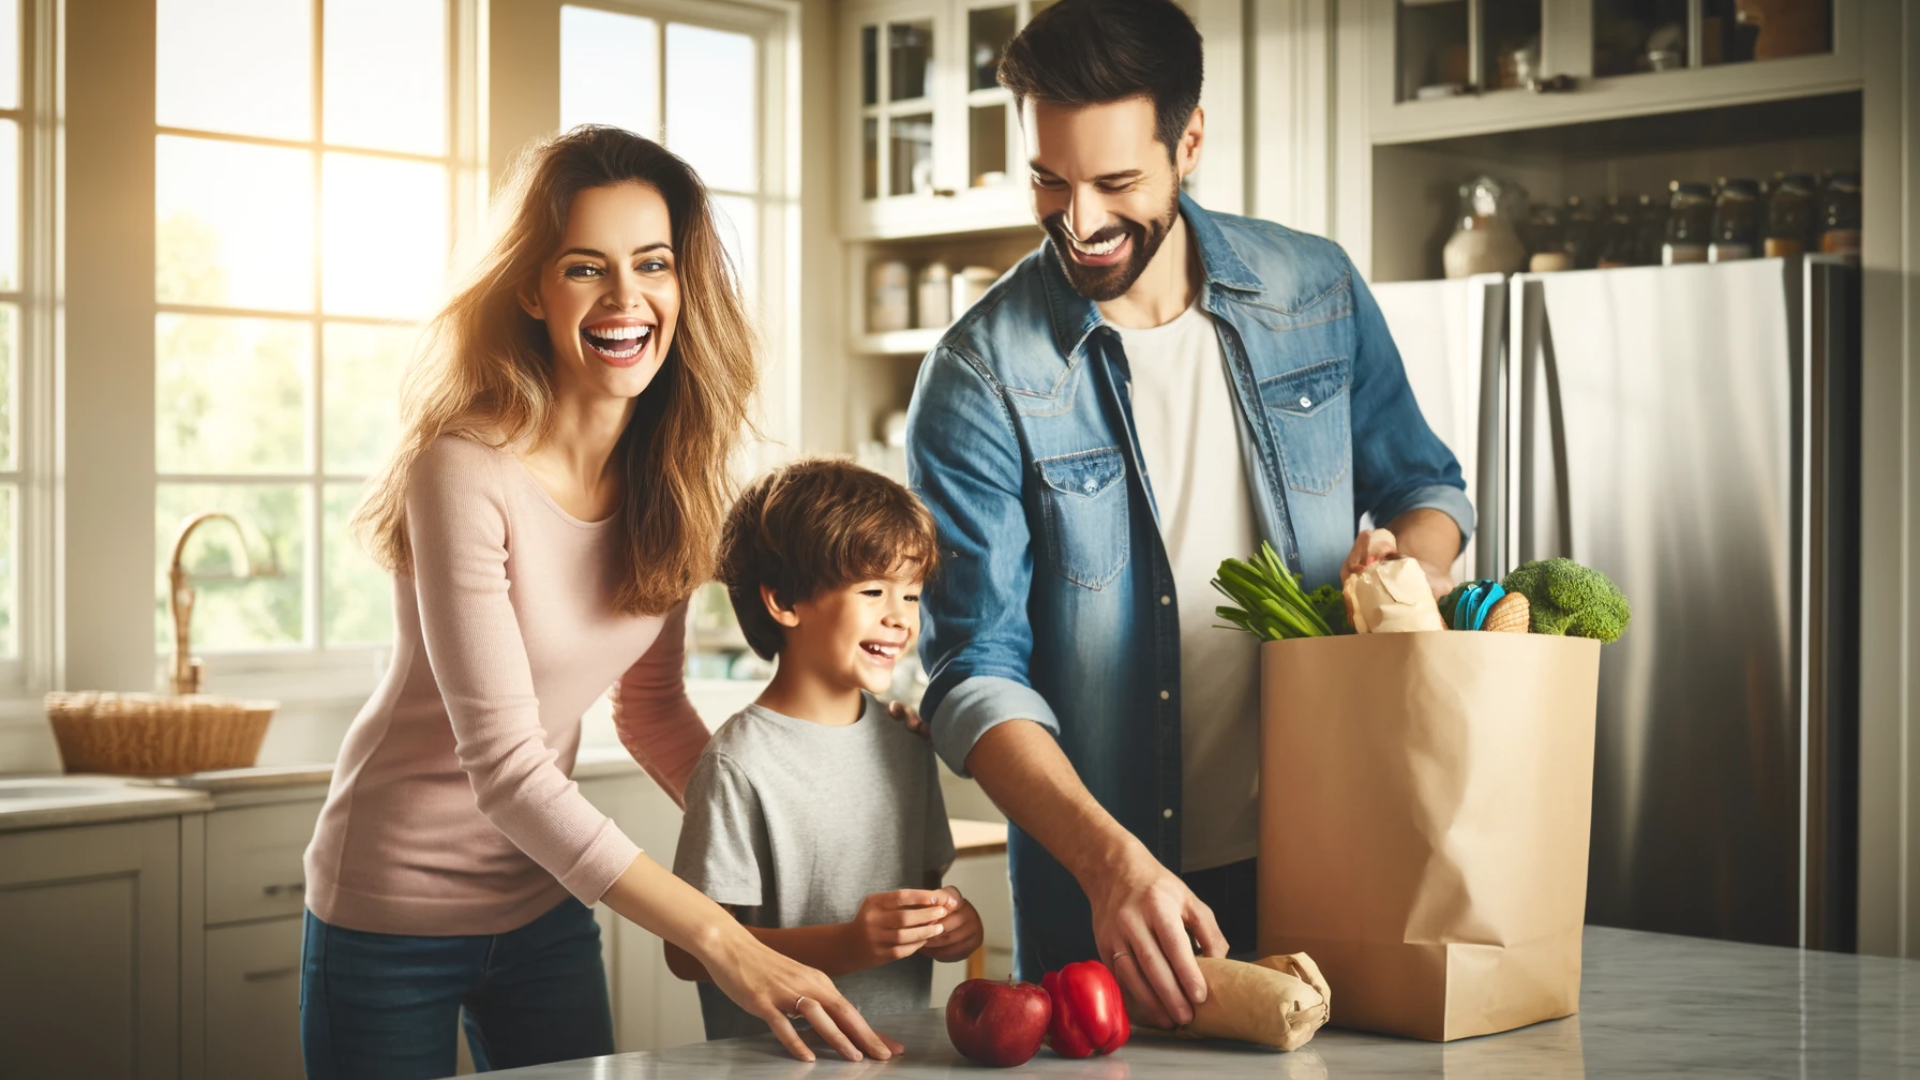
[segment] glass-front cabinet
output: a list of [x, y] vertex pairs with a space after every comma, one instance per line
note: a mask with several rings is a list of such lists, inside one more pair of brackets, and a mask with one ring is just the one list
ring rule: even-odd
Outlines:
[[1371, 68], [1369, 98], [1376, 141], [1414, 141], [1715, 105], [1734, 104], [1857, 89], [1861, 81], [1858, 9], [1873, 0], [1366, 0]]
[[858, 63], [846, 66], [842, 95], [849, 102], [846, 155], [858, 183], [847, 185], [847, 230], [855, 237], [894, 237], [1001, 227], [1023, 223], [1026, 212], [1024, 173], [1017, 167], [1019, 131], [1010, 93], [997, 85], [996, 68], [1006, 45], [1031, 16], [1052, 0], [896, 0], [850, 4], [843, 12], [843, 40]]

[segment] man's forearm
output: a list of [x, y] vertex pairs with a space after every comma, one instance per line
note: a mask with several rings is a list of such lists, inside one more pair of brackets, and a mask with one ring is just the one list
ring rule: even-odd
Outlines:
[[1428, 508], [1419, 508], [1403, 513], [1384, 527], [1393, 534], [1398, 553], [1417, 560], [1431, 572], [1444, 576], [1448, 575], [1461, 550], [1463, 537], [1459, 526], [1451, 516], [1439, 510]]
[[1024, 831], [1030, 835], [1085, 886], [1092, 875], [1133, 853], [1151, 854], [1093, 798], [1048, 730], [1032, 720], [1013, 720], [993, 726], [981, 736], [967, 756], [966, 767], [997, 806]]

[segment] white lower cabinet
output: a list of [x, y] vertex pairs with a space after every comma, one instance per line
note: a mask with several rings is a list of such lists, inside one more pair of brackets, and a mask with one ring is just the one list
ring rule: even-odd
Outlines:
[[302, 938], [302, 919], [282, 918], [257, 923], [209, 929], [206, 934], [206, 1068], [208, 1077], [260, 1080], [301, 1080], [304, 1076], [300, 1039], [299, 997]]
[[180, 816], [146, 821], [46, 829], [0, 835], [0, 1077], [153, 1080], [180, 1076]]

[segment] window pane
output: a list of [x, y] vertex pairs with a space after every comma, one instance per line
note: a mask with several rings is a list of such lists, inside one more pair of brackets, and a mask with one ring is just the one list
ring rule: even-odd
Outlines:
[[17, 467], [15, 408], [18, 397], [18, 366], [15, 359], [19, 354], [19, 312], [16, 305], [0, 303], [0, 468], [11, 471]]
[[759, 291], [757, 254], [759, 230], [758, 207], [753, 199], [741, 196], [715, 195], [710, 198], [714, 206], [717, 230], [739, 276], [745, 295], [751, 300], [758, 296]]
[[361, 484], [328, 484], [325, 489], [323, 519], [324, 641], [329, 645], [384, 643], [392, 637], [391, 577], [377, 566], [352, 536], [349, 522], [365, 491]]
[[889, 121], [889, 195], [926, 194], [933, 190], [933, 118], [930, 113], [897, 117]]
[[561, 10], [561, 126], [563, 131], [583, 123], [611, 124], [655, 139], [659, 137], [660, 117], [657, 24], [652, 19], [565, 5]]
[[312, 138], [312, 100], [313, 18], [310, 0], [157, 0], [156, 112], [159, 125], [249, 135], [298, 139]]
[[324, 136], [330, 143], [431, 154], [444, 154], [447, 144], [448, 53], [445, 0], [325, 0]]
[[11, 658], [18, 656], [18, 593], [16, 568], [18, 561], [18, 485], [0, 485], [0, 656]]
[[21, 203], [20, 131], [17, 122], [0, 119], [0, 289], [12, 290], [20, 288], [19, 262]]
[[156, 140], [156, 296], [160, 302], [310, 312], [313, 303], [312, 194], [312, 156], [306, 151], [245, 145], [163, 135]]
[[193, 484], [162, 483], [156, 486], [155, 551], [155, 641], [159, 651], [171, 649], [171, 632], [167, 601], [167, 564], [179, 526], [190, 514], [219, 509], [239, 519], [255, 577], [240, 578], [239, 537], [224, 523], [210, 522], [195, 531], [183, 559], [197, 594], [191, 621], [192, 644], [197, 653], [279, 647], [300, 644], [303, 634], [303, 573], [308, 519], [307, 488], [295, 485]]
[[666, 36], [666, 144], [694, 167], [709, 187], [745, 191], [759, 190], [755, 96], [758, 88], [755, 41], [747, 35], [670, 22]]
[[329, 324], [324, 329], [322, 373], [325, 471], [335, 474], [365, 474], [377, 468], [393, 447], [398, 427], [398, 400], [400, 375], [420, 335], [419, 328]]
[[385, 160], [346, 154], [327, 154], [323, 168], [323, 309], [330, 314], [407, 318], [429, 317], [442, 300], [448, 254], [448, 172], [445, 167], [417, 162]]
[[312, 329], [303, 321], [161, 314], [156, 317], [156, 469], [162, 473], [290, 473], [306, 467], [307, 395], [312, 364]]
[[19, 0], [0, 0], [0, 108], [15, 108], [21, 105], [21, 17]]

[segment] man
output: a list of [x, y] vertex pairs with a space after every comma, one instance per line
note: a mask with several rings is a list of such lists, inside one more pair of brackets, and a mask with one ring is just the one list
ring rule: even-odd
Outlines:
[[[1456, 460], [1423, 421], [1379, 309], [1337, 245], [1264, 222], [1207, 212], [1179, 191], [1204, 146], [1201, 41], [1191, 21], [1171, 0], [1063, 0], [1035, 18], [1007, 48], [999, 73], [1018, 101], [1035, 213], [1048, 238], [949, 330], [922, 366], [908, 425], [909, 474], [938, 520], [944, 568], [927, 595], [924, 652], [932, 677], [923, 705], [943, 760], [975, 778], [1009, 817], [1017, 969], [1022, 979], [1085, 957], [1108, 961], [1143, 1021], [1184, 1024], [1207, 991], [1193, 957], [1254, 948], [1258, 759], [1258, 651], [1251, 636], [1218, 629], [1209, 581], [1222, 558], [1247, 556], [1265, 539], [1314, 587], [1385, 556], [1418, 558], [1438, 592], [1474, 523]], [[1387, 526], [1355, 537], [1360, 513]]]

